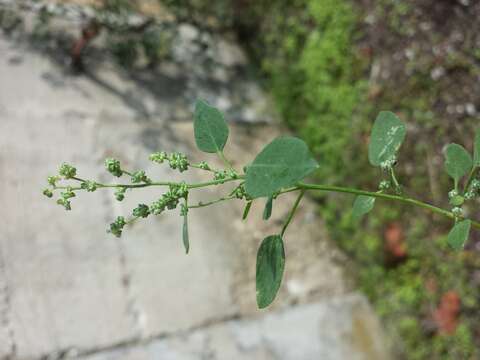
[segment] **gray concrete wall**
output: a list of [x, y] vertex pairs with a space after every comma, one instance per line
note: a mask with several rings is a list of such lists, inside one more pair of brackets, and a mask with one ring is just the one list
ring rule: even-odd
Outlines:
[[[277, 231], [295, 197], [287, 196], [276, 202], [273, 217], [268, 223], [261, 220], [262, 204], [256, 203], [248, 221], [241, 222], [241, 203], [223, 204], [190, 212], [191, 253], [185, 257], [181, 240], [181, 218], [176, 214], [166, 214], [139, 222], [125, 231], [120, 240], [105, 233], [106, 226], [115, 216], [128, 214], [137, 203], [150, 202], [161, 194], [157, 188], [127, 193], [125, 202], [116, 202], [109, 190], [83, 194], [72, 201], [73, 210], [68, 213], [41, 195], [47, 176], [56, 172], [59, 164], [64, 161], [75, 163], [82, 177], [113, 181], [103, 168], [103, 158], [112, 156], [120, 159], [126, 168], [134, 170], [142, 168], [154, 179], [184, 178], [189, 181], [208, 180], [208, 175], [199, 173], [182, 176], [148, 161], [148, 153], [159, 150], [182, 150], [196, 160], [217, 161], [214, 157], [199, 154], [194, 148], [191, 121], [192, 105], [196, 97], [203, 97], [225, 110], [233, 125], [226, 153], [234, 158], [237, 165], [247, 163], [262, 146], [279, 132], [269, 108], [268, 99], [253, 80], [245, 76], [246, 58], [236, 45], [222, 38], [209, 35], [206, 55], [195, 45], [199, 38], [208, 36], [188, 25], [181, 26], [172, 61], [162, 63], [157, 69], [130, 73], [120, 69], [108, 61], [98, 61], [83, 75], [73, 75], [65, 64], [67, 60], [55, 54], [51, 48], [32, 43], [24, 31], [0, 37], [0, 243], [0, 359], [43, 359], [78, 358], [93, 360], [120, 359], [273, 359], [298, 360], [383, 359], [387, 357], [378, 323], [365, 299], [352, 291], [340, 265], [342, 256], [328, 240], [314, 205], [306, 200], [286, 236], [287, 260], [285, 279], [276, 301], [269, 310], [256, 310], [254, 275], [256, 250], [263, 237]], [[197, 199], [215, 199], [226, 191], [220, 187], [195, 195]], [[214, 71], [208, 72], [202, 66], [206, 56], [216, 59]], [[71, 31], [71, 21], [59, 19], [55, 26]]]

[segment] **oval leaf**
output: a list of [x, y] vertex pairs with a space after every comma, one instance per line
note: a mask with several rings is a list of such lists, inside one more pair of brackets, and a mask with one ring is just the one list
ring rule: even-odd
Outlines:
[[273, 198], [274, 197], [270, 196], [267, 201], [265, 205], [264, 211], [263, 214], [263, 218], [264, 220], [268, 220], [271, 217], [273, 204]]
[[471, 225], [471, 220], [464, 220], [455, 224], [455, 225], [449, 233], [447, 241], [450, 246], [456, 250], [462, 250], [465, 244], [468, 239]]
[[446, 149], [445, 156], [445, 168], [450, 177], [451, 177], [457, 182], [466, 174], [471, 170], [472, 166], [472, 159], [470, 155], [461, 145], [455, 144], [449, 144]]
[[272, 303], [280, 287], [283, 275], [285, 263], [285, 254], [283, 241], [279, 234], [266, 237], [263, 241], [257, 253], [256, 274], [256, 288], [257, 306], [261, 309], [266, 307]]
[[219, 110], [211, 106], [203, 100], [198, 100], [195, 105], [194, 122], [194, 134], [197, 147], [202, 151], [209, 153], [216, 153], [222, 151], [228, 138], [229, 130], [223, 115]]
[[406, 134], [406, 128], [404, 124], [394, 113], [387, 111], [381, 111], [376, 119], [372, 129], [369, 147], [369, 161], [374, 166], [378, 166], [385, 161], [390, 160], [394, 157], [399, 148], [403, 142]]
[[183, 230], [183, 242], [186, 254], [190, 253], [189, 252], [189, 239], [188, 226], [188, 222], [187, 215], [184, 215]]
[[474, 149], [474, 166], [479, 167], [480, 165], [480, 129], [477, 129], [476, 134], [475, 132]]
[[374, 208], [375, 200], [376, 200], [374, 197], [362, 195], [358, 195], [355, 199], [353, 206], [352, 215], [354, 219], [358, 219], [369, 212]]
[[251, 165], [247, 167], [245, 185], [246, 191], [250, 197], [255, 198], [271, 195], [282, 188], [288, 187], [293, 185], [318, 168], [318, 164], [312, 156], [306, 144], [298, 138], [285, 136], [276, 138], [259, 153]]

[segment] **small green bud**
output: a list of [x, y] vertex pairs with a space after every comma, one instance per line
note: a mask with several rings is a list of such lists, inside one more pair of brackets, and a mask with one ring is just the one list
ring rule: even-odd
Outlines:
[[379, 184], [379, 190], [383, 190], [382, 191], [390, 189], [391, 185], [391, 182], [387, 180], [382, 180]]
[[140, 182], [148, 183], [152, 181], [146, 176], [145, 171], [141, 170], [134, 172], [131, 177], [132, 184], [133, 183], [142, 183]]
[[177, 152], [173, 152], [168, 158], [170, 168], [174, 169], [178, 169], [181, 172], [186, 171], [188, 168], [189, 163], [186, 156], [184, 154]]
[[114, 222], [110, 224], [110, 229], [106, 231], [109, 232], [116, 236], [116, 237], [120, 237], [122, 233], [122, 230], [126, 223], [126, 222], [123, 216], [118, 216]]
[[86, 190], [88, 192], [93, 192], [97, 190], [97, 183], [93, 181], [88, 180], [81, 183], [81, 188]]
[[457, 190], [453, 189], [454, 190], [451, 190], [448, 194], [449, 199], [451, 199], [459, 195], [459, 194]]
[[76, 168], [71, 165], [67, 164], [68, 163], [63, 163], [60, 167], [59, 171], [59, 175], [63, 176], [66, 179], [70, 179], [76, 176]]
[[396, 158], [392, 158], [388, 160], [386, 160], [380, 164], [381, 169], [384, 170], [388, 170], [395, 166], [397, 162]]
[[471, 191], [466, 192], [464, 196], [465, 200], [471, 200], [475, 198], [476, 197], [476, 193], [474, 191], [470, 190]]
[[49, 189], [44, 189], [43, 191], [43, 195], [44, 195], [50, 198], [53, 196], [53, 192]]
[[455, 217], [459, 217], [463, 215], [463, 209], [460, 207], [454, 207], [452, 210], [452, 212]]
[[232, 195], [234, 195], [237, 199], [241, 199], [245, 198], [245, 199], [247, 198], [247, 194], [246, 192], [243, 184], [241, 184], [235, 189]]
[[160, 152], [152, 153], [149, 157], [150, 160], [157, 163], [162, 164], [168, 157], [166, 152], [162, 151]]
[[111, 158], [107, 158], [105, 161], [105, 166], [107, 170], [108, 171], [113, 175], [117, 177], [118, 177], [122, 176], [123, 172], [121, 169], [120, 163], [118, 160]]
[[138, 217], [146, 218], [150, 213], [149, 207], [147, 205], [143, 204], [139, 204], [134, 210], [133, 208], [133, 216]]
[[228, 174], [228, 177], [232, 179], [237, 179], [238, 177], [238, 175], [236, 171], [232, 169], [230, 169], [227, 174]]
[[472, 190], [479, 190], [480, 188], [480, 181], [478, 179], [474, 179], [474, 181], [473, 179], [470, 186]]
[[65, 210], [71, 210], [71, 202], [69, 200], [62, 198], [61, 198], [57, 200], [57, 204], [64, 206]]
[[54, 187], [56, 186], [57, 181], [61, 180], [59, 176], [49, 176], [47, 179], [48, 184]]
[[211, 170], [210, 166], [204, 161], [203, 161], [199, 163], [199, 168], [205, 170]]
[[61, 192], [61, 197], [66, 200], [67, 200], [76, 196], [71, 187], [67, 187], [66, 191], [65, 192]]
[[117, 201], [123, 201], [125, 196], [125, 193], [127, 188], [123, 187], [119, 187], [114, 193], [115, 197]]
[[227, 177], [227, 171], [223, 170], [219, 171], [216, 171], [214, 174], [214, 180], [225, 180]]

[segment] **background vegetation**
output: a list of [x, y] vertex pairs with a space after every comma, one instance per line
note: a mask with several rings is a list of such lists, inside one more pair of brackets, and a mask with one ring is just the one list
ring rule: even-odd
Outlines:
[[[479, 7], [463, 1], [376, 1], [318, 0], [238, 1], [218, 0], [212, 8], [209, 2], [200, 1], [189, 7], [189, 15], [198, 21], [208, 13], [219, 20], [213, 26], [233, 29], [253, 57], [283, 119], [290, 128], [308, 142], [321, 164], [317, 179], [325, 183], [348, 184], [365, 188], [375, 188], [379, 177], [367, 164], [368, 131], [379, 110], [389, 109], [398, 113], [409, 126], [408, 145], [402, 149], [398, 171], [407, 193], [447, 206], [447, 193], [452, 188], [442, 169], [442, 147], [449, 142], [469, 138], [478, 122], [480, 58], [479, 53]], [[471, 242], [464, 253], [452, 253], [444, 244], [449, 223], [424, 213], [407, 208], [382, 204], [359, 226], [353, 222], [349, 209], [352, 199], [332, 194], [333, 199], [319, 198], [319, 213], [327, 222], [331, 236], [351, 257], [358, 283], [372, 301], [394, 338], [394, 348], [399, 355], [407, 359], [475, 359], [479, 357], [478, 304], [480, 293], [478, 238]], [[185, 11], [183, 6], [173, 1], [170, 7], [175, 11]]]

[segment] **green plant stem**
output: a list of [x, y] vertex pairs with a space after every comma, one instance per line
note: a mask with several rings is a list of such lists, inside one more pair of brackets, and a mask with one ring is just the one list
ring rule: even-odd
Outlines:
[[[454, 220], [456, 218], [452, 212], [418, 200], [398, 195], [387, 194], [367, 191], [350, 188], [326, 185], [299, 183], [297, 185], [298, 189], [310, 190], [314, 190], [334, 192], [346, 193], [358, 195], [363, 195], [388, 200], [397, 201], [409, 204], [426, 209]], [[472, 220], [472, 224], [475, 228], [480, 229], [480, 223]]]
[[234, 169], [231, 163], [225, 156], [223, 152], [224, 151], [218, 151], [217, 153], [221, 160], [223, 161], [227, 168], [234, 171]]
[[282, 238], [284, 234], [291, 221], [292, 220], [295, 213], [302, 198], [303, 198], [305, 191], [306, 190], [302, 188], [300, 191], [300, 193], [297, 198], [289, 214], [287, 219], [284, 224], [281, 231], [281, 236]]
[[399, 183], [396, 177], [393, 167], [390, 167], [390, 172], [391, 178], [394, 184], [395, 190], [397, 193], [401, 193], [401, 188]]
[[[154, 182], [138, 184], [105, 184], [96, 182], [97, 188], [142, 188], [152, 186], [164, 186], [179, 185], [179, 183], [171, 182]], [[234, 179], [232, 178], [228, 179], [216, 180], [201, 183], [187, 184], [187, 188], [191, 189], [198, 188], [206, 187], [214, 185], [218, 185], [229, 182], [242, 180], [245, 176], [241, 175]], [[61, 189], [82, 190], [86, 190], [80, 187], [62, 186], [55, 186], [54, 189]], [[85, 182], [85, 181], [78, 178], [73, 178], [78, 181]]]
[[468, 190], [477, 172], [478, 168], [479, 167], [475, 167], [477, 166], [473, 167], [470, 173], [466, 182], [465, 189], [464, 187], [464, 192], [465, 194]]
[[223, 197], [212, 201], [203, 203], [204, 202], [200, 202], [196, 205], [192, 205], [188, 206], [189, 210], [191, 208], [199, 208], [208, 206], [214, 204], [224, 201], [235, 199], [235, 196], [226, 196], [228, 197]]

